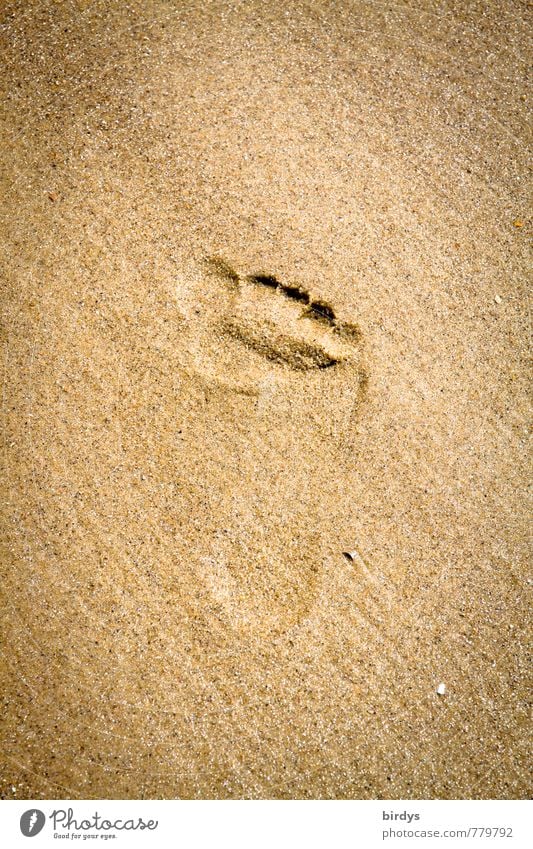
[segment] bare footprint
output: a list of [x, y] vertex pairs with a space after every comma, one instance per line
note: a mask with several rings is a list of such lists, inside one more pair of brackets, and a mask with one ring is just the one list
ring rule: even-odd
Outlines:
[[320, 586], [326, 520], [321, 506], [331, 477], [330, 453], [346, 431], [363, 395], [366, 379], [361, 365], [362, 337], [357, 325], [338, 318], [333, 307], [302, 286], [264, 273], [237, 273], [223, 258], [213, 258], [179, 287], [178, 302], [184, 317], [184, 352], [191, 368], [218, 400], [207, 428], [217, 428], [221, 457], [229, 446], [238, 453], [243, 475], [226, 467], [221, 475], [212, 476], [212, 486], [217, 489], [217, 506], [220, 528], [213, 517], [197, 570], [206, 592], [231, 627], [248, 632], [286, 631], [308, 615]]
[[[359, 366], [361, 333], [355, 324], [338, 320], [332, 307], [297, 284], [282, 283], [274, 275], [258, 274], [238, 275], [226, 261], [219, 258], [212, 258], [206, 262], [207, 275], [191, 301], [199, 320], [194, 320], [189, 302], [189, 316], [193, 325], [195, 341], [188, 349], [193, 352], [196, 369], [205, 378], [211, 377], [220, 385], [251, 393], [276, 364], [292, 372], [316, 371], [343, 365]], [[235, 341], [242, 350], [227, 344], [230, 340]]]

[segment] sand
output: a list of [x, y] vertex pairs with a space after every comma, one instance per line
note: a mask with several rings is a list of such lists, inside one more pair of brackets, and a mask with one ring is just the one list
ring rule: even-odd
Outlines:
[[210, 2], [27, 0], [2, 4], [1, 234], [2, 274], [2, 691], [1, 790], [3, 798], [518, 798], [529, 796], [526, 654], [530, 584], [527, 562], [528, 129], [526, 4], [518, 2]]

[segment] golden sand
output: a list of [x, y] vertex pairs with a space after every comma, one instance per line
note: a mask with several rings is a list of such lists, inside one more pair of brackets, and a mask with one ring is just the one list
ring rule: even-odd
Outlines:
[[1, 790], [5, 798], [507, 798], [528, 796], [526, 663], [528, 606], [526, 495], [527, 471], [527, 27], [525, 3], [256, 2], [21, 0], [2, 4], [1, 238], [2, 270], [2, 618], [3, 624]]

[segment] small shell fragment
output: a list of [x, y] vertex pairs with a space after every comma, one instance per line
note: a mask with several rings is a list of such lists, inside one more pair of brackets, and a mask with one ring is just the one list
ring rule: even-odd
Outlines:
[[351, 562], [355, 562], [358, 558], [358, 553], [355, 551], [345, 551], [343, 552], [342, 552], [344, 557]]
[[443, 696], [446, 692], [446, 687], [444, 683], [440, 683], [438, 686], [436, 691], [438, 695]]
[[494, 299], [495, 303], [500, 304], [502, 303], [502, 299], [501, 296], [497, 295], [495, 295]]

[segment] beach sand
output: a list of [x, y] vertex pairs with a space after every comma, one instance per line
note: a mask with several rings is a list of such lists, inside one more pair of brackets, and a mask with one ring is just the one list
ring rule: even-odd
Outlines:
[[526, 4], [518, 2], [197, 2], [43, 2], [2, 3], [1, 237], [2, 289], [2, 693], [1, 790], [3, 798], [521, 798], [529, 795], [526, 657], [530, 582], [527, 564], [528, 133]]

